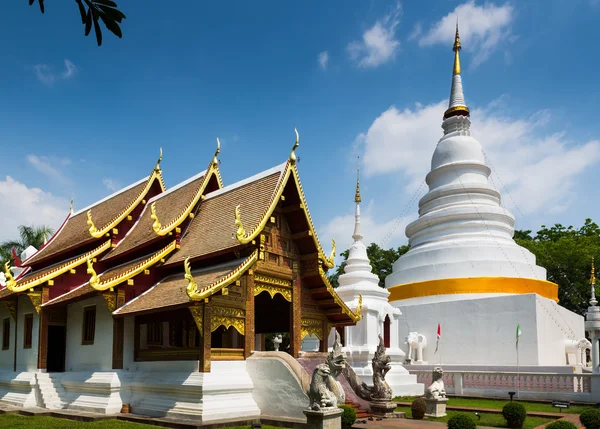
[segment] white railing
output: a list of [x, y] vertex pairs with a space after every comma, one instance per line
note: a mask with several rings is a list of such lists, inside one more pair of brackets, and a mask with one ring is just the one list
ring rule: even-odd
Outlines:
[[[508, 391], [518, 391], [520, 398], [547, 400], [571, 400], [585, 402], [592, 402], [592, 375], [576, 373], [570, 374], [542, 373], [520, 372], [495, 372], [473, 371], [445, 371], [443, 377], [446, 393], [458, 396], [472, 396], [508, 398]], [[417, 381], [428, 386], [432, 383], [432, 370], [423, 371], [410, 369], [409, 373], [417, 375]]]

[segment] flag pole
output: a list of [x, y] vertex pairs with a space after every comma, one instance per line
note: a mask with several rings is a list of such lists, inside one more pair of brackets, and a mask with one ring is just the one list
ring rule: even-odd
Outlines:
[[517, 364], [517, 398], [521, 397], [520, 396], [520, 375], [519, 354], [519, 339], [521, 335], [520, 323], [519, 322], [517, 326], [516, 339], [516, 344]]

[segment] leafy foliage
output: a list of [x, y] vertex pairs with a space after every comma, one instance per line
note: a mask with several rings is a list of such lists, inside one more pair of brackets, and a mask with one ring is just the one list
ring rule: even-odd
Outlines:
[[342, 428], [351, 428], [354, 423], [355, 423], [356, 419], [356, 413], [355, 409], [349, 406], [345, 405], [339, 405], [338, 407], [343, 410], [343, 413], [341, 417], [341, 424]]
[[[119, 24], [126, 18], [125, 14], [120, 11], [116, 3], [110, 0], [74, 0], [77, 4], [80, 13], [85, 35], [89, 35], [93, 26], [98, 46], [102, 45], [102, 31], [99, 23], [99, 19], [103, 22], [106, 28], [119, 38], [122, 38], [122, 32]], [[45, 0], [37, 0], [41, 12], [45, 13]], [[30, 7], [36, 0], [29, 0]]]
[[581, 413], [580, 418], [581, 423], [585, 426], [586, 429], [600, 429], [600, 410], [596, 408], [590, 408]]
[[547, 269], [547, 280], [559, 284], [558, 295], [561, 306], [580, 314], [584, 314], [587, 308], [590, 297], [590, 271], [591, 257], [600, 257], [600, 227], [590, 219], [586, 219], [584, 225], [577, 230], [572, 226], [565, 227], [559, 223], [551, 227], [542, 226], [535, 236], [531, 236], [531, 231], [515, 231], [515, 238], [517, 243], [531, 251], [536, 256], [537, 264]]
[[[409, 249], [408, 245], [401, 246], [396, 249], [392, 248], [387, 250], [381, 248], [375, 243], [371, 243], [366, 249], [373, 271], [379, 278], [379, 287], [385, 287], [385, 279], [392, 271], [392, 265], [400, 256], [406, 253]], [[339, 284], [338, 280], [340, 275], [344, 274], [344, 269], [346, 265], [346, 261], [349, 255], [349, 249], [340, 254], [345, 260], [339, 265], [334, 273], [329, 276], [329, 279], [333, 287], [337, 287]]]
[[12, 261], [12, 249], [14, 248], [17, 255], [20, 255], [23, 250], [30, 246], [40, 249], [43, 244], [51, 237], [54, 232], [52, 228], [48, 226], [40, 226], [36, 227], [32, 226], [25, 226], [21, 225], [19, 228], [19, 239], [6, 241], [0, 244], [0, 262], [3, 266], [6, 261]]
[[462, 413], [453, 416], [449, 419], [447, 425], [448, 429], [475, 429], [476, 425], [475, 421], [467, 414]]
[[518, 429], [522, 428], [526, 418], [527, 414], [525, 407], [521, 404], [517, 402], [508, 402], [502, 409], [502, 414], [506, 420], [508, 428], [513, 428]]
[[577, 429], [577, 426], [570, 422], [565, 420], [558, 420], [545, 426], [545, 429]]
[[412, 418], [420, 420], [423, 419], [426, 412], [426, 401], [422, 398], [417, 398], [412, 402], [411, 406]]

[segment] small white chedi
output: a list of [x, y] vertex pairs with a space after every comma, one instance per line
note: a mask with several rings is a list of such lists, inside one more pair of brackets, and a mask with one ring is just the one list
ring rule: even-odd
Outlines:
[[[415, 375], [410, 375], [403, 365], [406, 354], [400, 347], [399, 338], [398, 322], [401, 312], [388, 303], [389, 291], [379, 286], [379, 277], [372, 273], [372, 268], [369, 261], [360, 228], [360, 182], [358, 177], [355, 198], [355, 226], [353, 236], [354, 242], [350, 248], [343, 275], [339, 276], [339, 287], [335, 290], [349, 307], [355, 309], [359, 307], [359, 302], [362, 302], [361, 314], [362, 318], [356, 325], [344, 328], [344, 350], [347, 354], [349, 364], [364, 383], [371, 386], [373, 377], [372, 360], [378, 347], [380, 334], [385, 340], [385, 344], [389, 346], [386, 351], [391, 360], [390, 364], [391, 368], [385, 379], [392, 389], [394, 396], [415, 395], [422, 395], [424, 391], [424, 384], [418, 384]], [[333, 331], [329, 338], [329, 345], [333, 344], [334, 336]]]

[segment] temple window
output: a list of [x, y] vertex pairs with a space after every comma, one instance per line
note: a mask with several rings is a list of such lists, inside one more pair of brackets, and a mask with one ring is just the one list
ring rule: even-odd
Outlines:
[[390, 329], [391, 321], [389, 317], [389, 315], [386, 315], [383, 326], [384, 333], [383, 338], [384, 336], [384, 344], [386, 348], [390, 348]]
[[2, 345], [2, 349], [5, 350], [9, 349], [10, 345], [10, 318], [5, 318], [3, 321], [3, 328]]
[[139, 316], [135, 317], [135, 361], [185, 360], [198, 360], [201, 341], [200, 334], [188, 309], [182, 309]]
[[31, 313], [29, 314], [25, 314], [24, 317], [24, 341], [23, 348], [31, 348], [32, 346], [33, 321], [33, 314]]
[[94, 343], [95, 333], [96, 311], [96, 306], [90, 306], [88, 307], [84, 307], [83, 312], [83, 320], [82, 345], [90, 345]]

